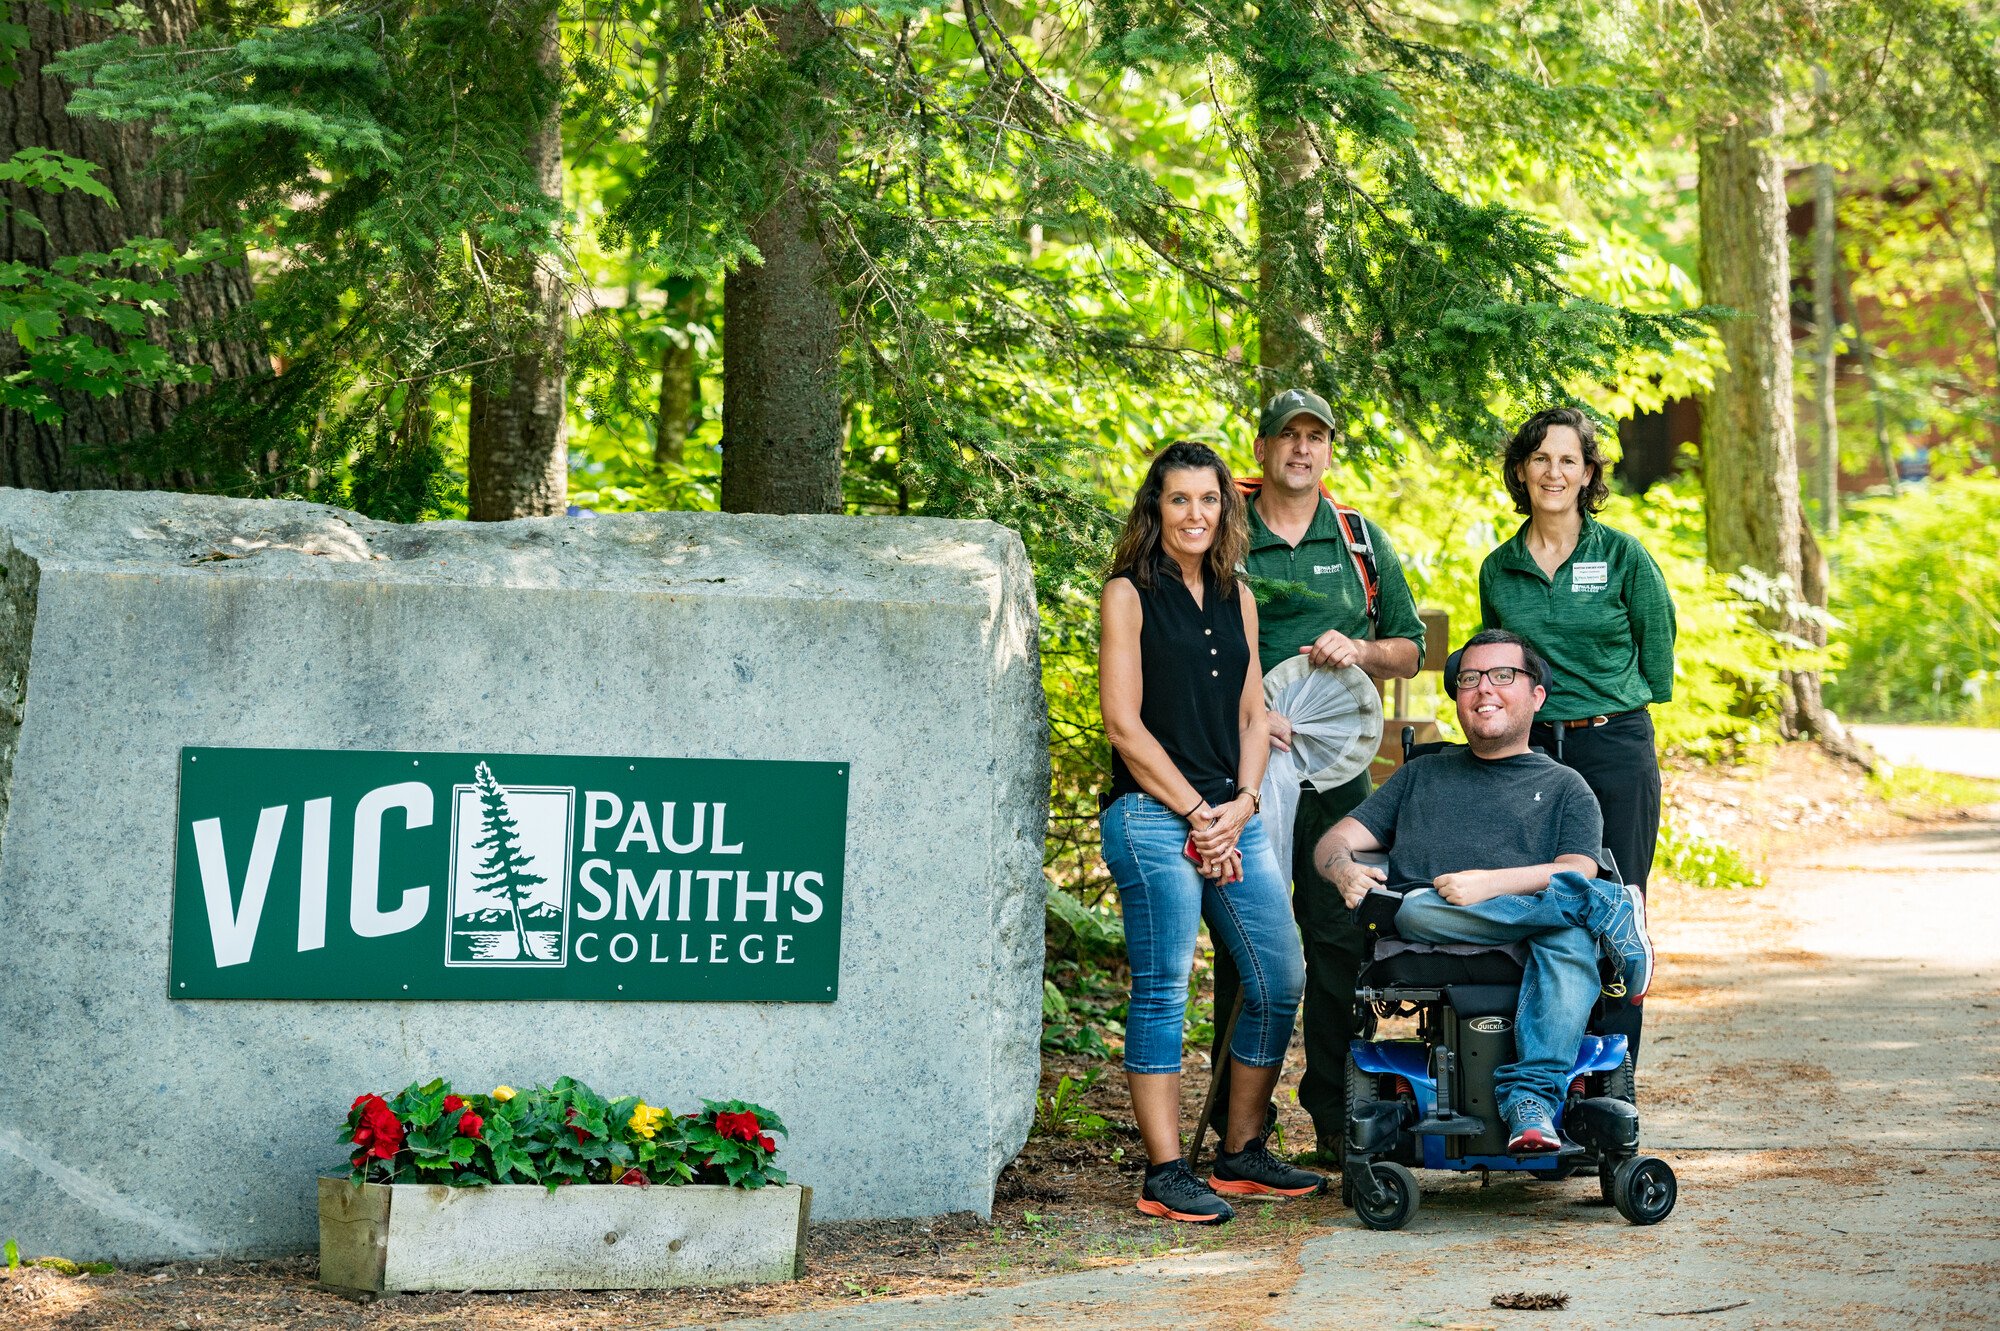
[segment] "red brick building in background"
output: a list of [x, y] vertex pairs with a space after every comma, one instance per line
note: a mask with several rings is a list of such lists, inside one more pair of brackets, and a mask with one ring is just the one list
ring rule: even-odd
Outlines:
[[[1810, 369], [1816, 341], [1810, 262], [1798, 262], [1809, 256], [1816, 216], [1807, 166], [1787, 171], [1788, 195], [1804, 199], [1788, 208], [1788, 229], [1795, 261], [1791, 308], [1797, 391], [1795, 397], [1798, 455], [1802, 477], [1814, 474], [1819, 444]], [[1613, 474], [1636, 493], [1677, 474], [1683, 444], [1699, 455], [1701, 436], [1701, 399], [1685, 397], [1668, 400], [1658, 412], [1642, 412], [1619, 422], [1618, 433], [1623, 455]], [[1851, 459], [1864, 450], [1869, 461], [1865, 471], [1842, 470], [1840, 490], [1855, 495], [1886, 484], [1887, 478], [1875, 443], [1872, 416], [1843, 410], [1842, 452]], [[1993, 370], [1992, 342], [1976, 309], [1962, 290], [1952, 289], [1914, 301], [1966, 331], [1963, 345], [1990, 376]], [[1942, 438], [1934, 425], [1912, 433], [1893, 415], [1889, 423], [1890, 441], [1906, 470]], [[1867, 389], [1859, 354], [1850, 347], [1837, 358], [1837, 395], [1844, 409], [1866, 399]], [[1882, 364], [1883, 311], [1874, 297], [1858, 297], [1858, 325]], [[1953, 348], [1922, 348], [1916, 358], [1941, 370], [1952, 368], [1956, 359]], [[1837, 316], [1855, 322], [1855, 312], [1836, 296]], [[1904, 198], [1923, 186], [1914, 184], [1897, 192]], [[1903, 350], [1897, 362], [1908, 366], [1912, 356]], [[1995, 444], [2000, 447], [2000, 429], [1995, 430]]]

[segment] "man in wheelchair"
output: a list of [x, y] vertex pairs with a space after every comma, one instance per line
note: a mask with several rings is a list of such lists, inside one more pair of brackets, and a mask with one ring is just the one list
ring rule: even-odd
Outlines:
[[[1458, 1112], [1468, 1105], [1450, 1103], [1449, 1078], [1435, 1078], [1440, 1102], [1417, 1132], [1453, 1133], [1504, 1149], [1515, 1160], [1565, 1149], [1555, 1123], [1571, 1094], [1586, 1029], [1601, 989], [1644, 995], [1654, 963], [1639, 892], [1604, 880], [1616, 871], [1602, 864], [1602, 816], [1583, 778], [1528, 745], [1529, 727], [1546, 694], [1547, 666], [1519, 637], [1501, 630], [1478, 633], [1446, 663], [1445, 681], [1468, 743], [1412, 759], [1324, 837], [1314, 853], [1317, 867], [1374, 933], [1464, 954], [1502, 948], [1519, 962], [1518, 995], [1490, 981], [1511, 980], [1516, 970], [1472, 976], [1460, 989], [1372, 991], [1365, 971], [1362, 998], [1380, 1001], [1381, 992], [1425, 994], [1444, 1007], [1501, 1004], [1512, 1019], [1511, 1060], [1485, 1070], [1492, 1099], [1478, 1106], [1504, 1119], [1506, 1131]], [[1386, 869], [1357, 861], [1354, 856], [1387, 849]], [[1437, 1126], [1447, 1112], [1463, 1127]]]

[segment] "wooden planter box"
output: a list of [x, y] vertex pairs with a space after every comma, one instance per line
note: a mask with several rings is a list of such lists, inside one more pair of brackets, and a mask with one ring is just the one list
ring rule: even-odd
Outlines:
[[793, 1185], [747, 1190], [715, 1185], [656, 1186], [572, 1185], [551, 1191], [537, 1184], [458, 1188], [429, 1185], [352, 1184], [345, 1176], [319, 1179], [320, 1281], [324, 1286], [359, 1292], [434, 1290], [623, 1289], [763, 1283], [795, 1279], [804, 1273], [804, 1231], [809, 1217], [811, 1189]]

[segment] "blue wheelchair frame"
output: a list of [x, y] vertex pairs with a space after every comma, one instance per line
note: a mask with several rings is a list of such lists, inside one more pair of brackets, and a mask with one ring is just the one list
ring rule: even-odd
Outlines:
[[[1374, 1041], [1354, 1040], [1350, 1046], [1356, 1067], [1364, 1073], [1402, 1077], [1412, 1088], [1420, 1114], [1428, 1120], [1437, 1114], [1438, 1084], [1430, 1071], [1432, 1046], [1418, 1040]], [[1478, 1169], [1527, 1171], [1553, 1173], [1558, 1169], [1559, 1156], [1465, 1155], [1453, 1160], [1446, 1157], [1446, 1137], [1424, 1133], [1420, 1137], [1423, 1168], [1462, 1171]], [[1628, 1037], [1618, 1034], [1605, 1036], [1585, 1035], [1569, 1075], [1570, 1079], [1620, 1069], [1627, 1054]], [[1565, 1105], [1558, 1106], [1555, 1117], [1557, 1129], [1561, 1130]]]

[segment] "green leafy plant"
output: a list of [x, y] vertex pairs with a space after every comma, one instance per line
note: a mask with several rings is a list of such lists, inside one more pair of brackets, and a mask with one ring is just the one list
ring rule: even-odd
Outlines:
[[10, 1238], [4, 1242], [4, 1252], [6, 1267], [11, 1270], [19, 1269], [21, 1262], [19, 1251], [16, 1241]]
[[1654, 863], [1661, 871], [1682, 882], [1698, 887], [1720, 889], [1755, 888], [1765, 885], [1764, 876], [1750, 867], [1734, 847], [1682, 824], [1671, 814], [1662, 820]]
[[1960, 477], [1896, 499], [1872, 499], [1856, 505], [1833, 553], [1839, 572], [1831, 605], [1840, 622], [1833, 635], [1846, 649], [1846, 660], [1826, 695], [1843, 716], [2000, 725], [2000, 537], [2000, 478]]
[[[47, 270], [16, 261], [0, 262], [0, 326], [13, 336], [26, 366], [0, 377], [0, 408], [23, 412], [37, 422], [50, 423], [63, 419], [62, 393], [104, 398], [138, 386], [209, 381], [208, 367], [180, 365], [165, 350], [145, 340], [146, 322], [179, 294], [167, 278], [192, 272], [210, 263], [228, 261], [219, 233], [207, 232], [185, 250], [162, 238], [135, 238], [108, 252], [61, 256]], [[112, 191], [94, 178], [97, 165], [38, 146], [22, 150], [0, 164], [0, 180], [57, 196], [72, 189], [117, 207]], [[48, 232], [41, 219], [13, 205], [0, 193], [0, 224]]]
[[[1076, 1054], [1107, 1060], [1113, 1055], [1105, 1034], [1123, 1035], [1123, 1026], [1113, 1012], [1122, 1013], [1122, 988], [1104, 971], [1088, 964], [1080, 965], [1060, 962], [1062, 982], [1053, 976], [1045, 976], [1043, 995], [1043, 1031], [1040, 1045], [1046, 1052]], [[1122, 952], [1122, 930], [1118, 934]]]
[[1040, 1135], [1064, 1135], [1086, 1140], [1098, 1139], [1110, 1133], [1110, 1125], [1103, 1117], [1092, 1112], [1084, 1105], [1083, 1099], [1099, 1080], [1101, 1070], [1092, 1066], [1079, 1081], [1064, 1073], [1053, 1092], [1038, 1098], [1034, 1130]]
[[562, 1077], [552, 1085], [519, 1092], [503, 1085], [487, 1095], [460, 1096], [442, 1079], [409, 1087], [390, 1098], [365, 1093], [350, 1108], [342, 1140], [351, 1147], [353, 1181], [441, 1183], [452, 1186], [539, 1182], [551, 1189], [568, 1184], [611, 1183], [628, 1185], [714, 1183], [753, 1189], [787, 1180], [772, 1162], [778, 1143], [768, 1134], [787, 1131], [773, 1112], [745, 1101], [705, 1102], [702, 1111], [677, 1117], [634, 1096], [607, 1099], [574, 1078]]

